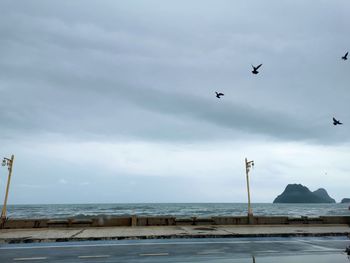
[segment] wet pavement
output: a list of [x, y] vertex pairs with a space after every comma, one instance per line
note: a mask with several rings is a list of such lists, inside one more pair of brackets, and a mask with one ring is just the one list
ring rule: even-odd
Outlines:
[[344, 249], [350, 245], [350, 240], [346, 237], [300, 237], [278, 238], [219, 238], [185, 239], [147, 240], [133, 240], [101, 241], [89, 242], [91, 241], [52, 243], [14, 244], [0, 245], [0, 262], [64, 262], [206, 262], [233, 263], [257, 262], [281, 263], [298, 262], [319, 263], [328, 262], [337, 263], [350, 263]]
[[301, 225], [228, 225], [178, 226], [156, 226], [134, 227], [101, 227], [55, 228], [12, 229], [0, 229], [0, 243], [18, 243], [39, 242], [72, 241], [106, 240], [121, 239], [128, 239], [183, 238], [216, 238], [225, 237], [229, 238], [248, 237], [265, 237], [280, 236], [284, 237], [299, 236], [345, 236], [350, 234], [350, 225], [319, 225], [303, 224]]

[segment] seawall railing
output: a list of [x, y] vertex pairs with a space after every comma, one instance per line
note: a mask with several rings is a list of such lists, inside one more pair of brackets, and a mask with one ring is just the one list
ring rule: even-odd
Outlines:
[[310, 217], [302, 216], [299, 218], [291, 218], [280, 216], [254, 216], [252, 221], [246, 216], [233, 216], [202, 218], [193, 217], [187, 218], [178, 218], [170, 216], [148, 217], [139, 217], [135, 216], [123, 217], [114, 217], [104, 216], [102, 217], [94, 217], [87, 219], [72, 218], [62, 219], [9, 219], [4, 222], [2, 228], [6, 229], [33, 228], [45, 228], [76, 227], [109, 227], [128, 226], [132, 227], [141, 226], [167, 226], [202, 225], [290, 225], [311, 224], [315, 225], [344, 224], [350, 225], [350, 216], [330, 216]]

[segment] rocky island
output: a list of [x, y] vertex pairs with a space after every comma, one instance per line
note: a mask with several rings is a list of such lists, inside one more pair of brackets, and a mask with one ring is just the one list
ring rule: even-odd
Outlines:
[[343, 198], [341, 201], [341, 203], [350, 203], [350, 198]]
[[334, 199], [330, 197], [325, 189], [321, 188], [313, 192], [312, 192], [306, 187], [300, 184], [288, 184], [283, 193], [278, 196], [277, 197], [273, 202], [274, 203], [335, 203]]

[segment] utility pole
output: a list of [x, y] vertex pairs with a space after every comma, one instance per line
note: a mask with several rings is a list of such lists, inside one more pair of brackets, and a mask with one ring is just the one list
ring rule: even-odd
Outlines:
[[253, 168], [254, 166], [254, 161], [248, 161], [246, 157], [245, 159], [246, 177], [247, 184], [248, 202], [248, 223], [251, 224], [253, 223], [253, 212], [251, 206], [250, 193], [249, 178], [249, 174], [250, 168]]
[[2, 162], [2, 166], [7, 166], [8, 168], [9, 174], [8, 172], [8, 177], [6, 191], [5, 195], [4, 204], [2, 208], [1, 217], [1, 225], [3, 226], [6, 220], [6, 210], [8, 195], [10, 184], [12, 172], [12, 170], [14, 159], [14, 154], [13, 156], [12, 154], [11, 159], [5, 157]]

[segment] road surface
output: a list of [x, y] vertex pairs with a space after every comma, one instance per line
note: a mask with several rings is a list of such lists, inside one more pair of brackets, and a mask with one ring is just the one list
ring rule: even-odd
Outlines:
[[350, 240], [346, 237], [305, 237], [295, 238], [222, 238], [200, 239], [182, 239], [148, 240], [93, 241], [75, 242], [49, 243], [14, 244], [0, 244], [0, 263], [13, 262], [134, 262], [198, 262], [239, 263], [252, 262], [261, 263], [308, 262], [327, 263], [350, 262], [348, 256], [344, 253], [346, 246], [350, 246]]

